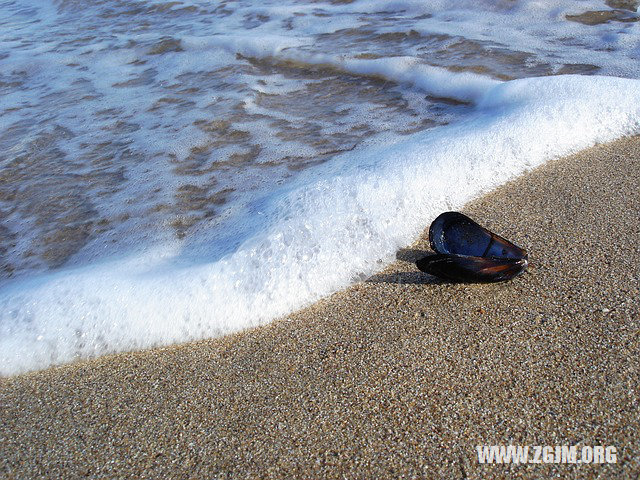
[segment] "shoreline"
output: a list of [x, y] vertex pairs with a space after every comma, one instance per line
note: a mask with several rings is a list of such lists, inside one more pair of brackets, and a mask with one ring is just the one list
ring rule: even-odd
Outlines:
[[[478, 477], [510, 475], [531, 478], [556, 474], [580, 478], [609, 477], [632, 478], [640, 472], [640, 299], [640, 136], [595, 147], [548, 163], [466, 205], [463, 211], [486, 227], [530, 251], [530, 269], [509, 283], [484, 285], [442, 283], [422, 273], [411, 263], [428, 249], [428, 229], [413, 245], [398, 252], [397, 261], [372, 277], [269, 324], [216, 339], [108, 356], [0, 380], [2, 419], [0, 435], [5, 445], [0, 471], [15, 478], [131, 475], [238, 478], [311, 478]], [[546, 445], [614, 445], [618, 452], [616, 464], [580, 466], [563, 465], [489, 466], [478, 464], [474, 446], [483, 444]]]

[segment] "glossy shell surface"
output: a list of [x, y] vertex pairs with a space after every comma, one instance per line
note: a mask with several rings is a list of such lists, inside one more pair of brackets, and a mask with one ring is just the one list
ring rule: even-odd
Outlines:
[[527, 251], [498, 235], [486, 229], [470, 218], [460, 212], [445, 212], [437, 217], [430, 226], [429, 237], [431, 246], [438, 254], [425, 257], [415, 262], [421, 271], [455, 282], [497, 282], [509, 280], [524, 272], [528, 264], [528, 256]]
[[437, 254], [424, 257], [416, 262], [420, 270], [438, 277], [455, 282], [478, 282], [482, 283], [507, 281], [524, 272], [527, 266], [527, 259], [467, 256], [447, 254]]
[[481, 226], [469, 217], [459, 212], [445, 212], [437, 217], [431, 224], [429, 232], [429, 238], [431, 246], [436, 253], [463, 255], [483, 257], [514, 258], [527, 258], [527, 252], [511, 242]]

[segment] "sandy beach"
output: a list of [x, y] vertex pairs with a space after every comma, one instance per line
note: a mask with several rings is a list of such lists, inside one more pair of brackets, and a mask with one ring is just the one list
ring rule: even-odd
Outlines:
[[[223, 338], [166, 348], [111, 356], [0, 380], [0, 476], [7, 478], [441, 478], [638, 478], [640, 469], [640, 137], [595, 147], [569, 158], [557, 159], [464, 207], [465, 214], [529, 250], [531, 267], [525, 274], [508, 283], [485, 285], [443, 283], [418, 271], [412, 262], [429, 248], [426, 233], [413, 245], [398, 252], [396, 262], [375, 276], [272, 324]], [[618, 462], [605, 465], [530, 464], [526, 465], [480, 465], [476, 445], [615, 445]]]

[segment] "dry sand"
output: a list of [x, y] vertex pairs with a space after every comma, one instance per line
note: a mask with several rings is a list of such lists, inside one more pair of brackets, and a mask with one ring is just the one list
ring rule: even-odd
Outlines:
[[[136, 477], [141, 478], [540, 478], [638, 478], [640, 471], [640, 141], [637, 137], [598, 147], [551, 163], [468, 205], [464, 210], [481, 223], [530, 250], [529, 272], [508, 283], [487, 285], [441, 283], [417, 271], [411, 262], [429, 247], [425, 238], [398, 254], [399, 261], [376, 276], [272, 324], [225, 338], [174, 347], [114, 356], [1, 380], [0, 475], [10, 478]], [[478, 444], [569, 445], [614, 445], [618, 450], [616, 465], [480, 465], [475, 452]]]

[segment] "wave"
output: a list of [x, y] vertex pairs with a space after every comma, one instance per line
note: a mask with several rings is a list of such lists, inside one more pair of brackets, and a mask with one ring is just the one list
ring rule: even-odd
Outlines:
[[188, 251], [178, 245], [158, 245], [146, 252], [74, 269], [68, 269], [14, 282], [0, 292], [0, 374], [10, 375], [82, 358], [216, 336], [258, 325], [305, 305], [375, 271], [391, 260], [397, 248], [410, 243], [441, 210], [459, 208], [471, 199], [551, 159], [623, 136], [640, 133], [640, 81], [608, 77], [563, 76], [532, 78], [501, 82], [419, 67], [408, 59], [377, 61], [331, 61], [338, 66], [357, 74], [380, 75], [431, 93], [475, 102], [472, 112], [461, 121], [408, 136], [379, 135], [365, 147], [338, 155], [332, 160], [301, 173], [294, 181], [253, 202], [242, 218], [245, 239], [235, 250], [213, 258], [206, 235], [189, 245]]

